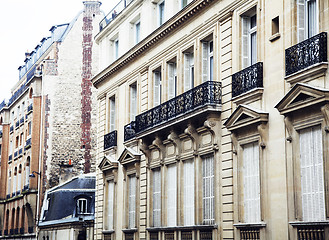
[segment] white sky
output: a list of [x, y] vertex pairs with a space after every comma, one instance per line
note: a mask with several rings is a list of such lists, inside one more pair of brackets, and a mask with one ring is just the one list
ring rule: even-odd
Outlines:
[[[18, 67], [24, 64], [25, 56], [25, 52], [31, 52], [39, 43], [42, 38], [50, 36], [49, 30], [52, 26], [60, 24], [69, 23], [83, 8], [83, 0], [1, 0], [0, 21], [0, 104], [4, 98], [9, 98], [11, 89], [18, 80]], [[101, 9], [106, 14], [112, 9], [119, 0], [99, 0], [102, 2]]]

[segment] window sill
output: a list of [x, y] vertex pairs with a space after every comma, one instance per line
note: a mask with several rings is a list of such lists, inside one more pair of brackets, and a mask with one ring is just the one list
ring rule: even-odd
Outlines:
[[103, 234], [105, 235], [114, 233], [116, 231], [114, 230], [103, 230], [102, 233]]
[[294, 222], [289, 222], [290, 225], [294, 227], [303, 226], [313, 226], [317, 225], [318, 226], [329, 225], [329, 221], [324, 221], [314, 222], [300, 221], [296, 221]]
[[243, 104], [247, 104], [253, 102], [254, 102], [261, 99], [264, 89], [265, 88], [255, 88], [251, 90], [233, 98], [232, 99], [233, 102], [238, 105]]
[[136, 228], [133, 228], [129, 229], [122, 229], [122, 232], [127, 233], [133, 233], [137, 232], [138, 229]]
[[233, 224], [234, 227], [239, 228], [262, 228], [266, 227], [266, 223], [264, 222], [260, 222], [258, 223], [241, 223]]
[[272, 35], [269, 39], [269, 41], [273, 42], [274, 41], [280, 38], [281, 37], [280, 33], [276, 33]]
[[328, 67], [328, 63], [326, 62], [321, 62], [323, 63], [318, 63], [316, 64], [301, 70], [295, 73], [289, 75], [285, 77], [288, 83], [293, 84], [297, 83], [298, 82], [307, 82], [314, 79], [325, 75], [325, 73]]
[[217, 229], [218, 227], [218, 225], [193, 225], [189, 226], [182, 226], [164, 227], [154, 227], [146, 228], [146, 230], [150, 232], [167, 231], [184, 230], [202, 230], [213, 229]]

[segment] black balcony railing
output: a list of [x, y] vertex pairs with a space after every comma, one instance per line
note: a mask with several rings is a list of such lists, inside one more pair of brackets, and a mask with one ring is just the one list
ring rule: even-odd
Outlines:
[[31, 103], [28, 107], [27, 111], [28, 113], [32, 111], [33, 111], [33, 104]]
[[248, 91], [259, 87], [263, 87], [263, 65], [262, 61], [252, 65], [232, 75], [232, 97], [235, 97], [240, 95]]
[[33, 233], [33, 227], [28, 227], [28, 233]]
[[99, 26], [101, 32], [103, 28], [104, 28], [111, 22], [115, 19], [117, 15], [123, 11], [133, 0], [121, 0], [104, 18], [100, 21]]
[[26, 140], [25, 149], [26, 150], [30, 148], [31, 146], [31, 138], [30, 138]]
[[285, 69], [286, 76], [297, 72], [310, 66], [314, 65], [318, 63], [327, 62], [327, 35], [326, 31], [316, 35], [289, 48], [285, 50], [285, 59], [286, 71]]
[[298, 236], [298, 240], [323, 240], [327, 239], [325, 235], [325, 233], [324, 226], [305, 226], [301, 227], [298, 227], [297, 230]]
[[137, 116], [136, 117], [136, 129], [135, 127], [136, 134], [153, 127], [157, 125], [168, 121], [188, 113], [192, 112], [201, 107], [208, 105], [216, 105], [221, 103], [221, 82], [208, 81], [176, 97]]
[[104, 150], [109, 148], [112, 147], [117, 146], [117, 131], [115, 130], [105, 135], [104, 136]]
[[135, 132], [135, 125], [136, 125], [135, 121], [132, 121], [132, 122], [124, 126], [124, 141], [127, 141], [135, 137], [136, 133]]

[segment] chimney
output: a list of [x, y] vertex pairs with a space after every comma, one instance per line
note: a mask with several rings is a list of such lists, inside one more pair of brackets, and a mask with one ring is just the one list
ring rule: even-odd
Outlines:
[[59, 164], [60, 168], [59, 185], [60, 184], [69, 180], [73, 177], [72, 173], [73, 171], [73, 167], [71, 163], [71, 158], [68, 163], [64, 163], [64, 161], [61, 162], [61, 164]]

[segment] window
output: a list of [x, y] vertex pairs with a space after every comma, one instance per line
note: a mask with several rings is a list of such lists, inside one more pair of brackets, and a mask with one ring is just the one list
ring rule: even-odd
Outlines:
[[29, 181], [30, 167], [30, 157], [28, 157], [25, 168], [25, 185], [27, 186], [29, 185]]
[[167, 226], [176, 226], [177, 224], [177, 180], [176, 165], [172, 164], [167, 167]]
[[183, 8], [188, 5], [188, 4], [192, 2], [192, 0], [181, 0], [181, 4], [182, 8]]
[[15, 167], [14, 172], [13, 183], [12, 188], [12, 192], [13, 194], [16, 193], [17, 185], [16, 187], [17, 181], [17, 167]]
[[136, 23], [135, 21], [134, 28], [134, 34], [135, 44], [139, 43], [140, 41], [140, 22], [139, 19]]
[[184, 91], [187, 91], [193, 88], [194, 86], [194, 56], [193, 52], [185, 52], [184, 55]]
[[9, 155], [11, 155], [13, 150], [13, 142], [14, 141], [10, 140], [9, 147]]
[[245, 68], [256, 63], [257, 61], [257, 17], [255, 13], [254, 15], [250, 16], [243, 16], [242, 19], [242, 67]]
[[153, 226], [156, 227], [160, 227], [161, 225], [161, 172], [160, 168], [159, 168], [152, 170], [153, 176], [153, 219]]
[[113, 47], [113, 61], [117, 60], [119, 57], [119, 39], [117, 38], [112, 41]]
[[128, 228], [131, 229], [136, 227], [136, 187], [136, 176], [134, 175], [129, 175], [128, 186], [128, 212]]
[[161, 70], [159, 67], [157, 70], [153, 71], [153, 105], [156, 106], [160, 105], [161, 103]]
[[113, 220], [114, 218], [114, 185], [114, 181], [108, 181], [107, 186], [107, 209], [106, 207], [107, 215], [107, 219], [106, 230], [113, 230], [114, 228]]
[[213, 41], [206, 41], [202, 42], [202, 81], [204, 82], [213, 80]]
[[19, 145], [19, 136], [16, 136], [15, 147], [15, 149], [17, 149]]
[[157, 7], [158, 9], [158, 25], [161, 26], [165, 21], [165, 1], [160, 1], [162, 2], [159, 2]]
[[213, 224], [215, 219], [214, 212], [214, 160], [213, 155], [208, 155], [210, 156], [203, 157], [202, 160], [202, 183], [203, 189], [202, 187], [203, 213], [203, 223], [206, 224]]
[[317, 34], [318, 30], [318, 26], [317, 24], [318, 20], [317, 13], [317, 1], [315, 0], [297, 0], [297, 25], [298, 33], [297, 38], [299, 43], [300, 42], [313, 36]]
[[110, 97], [109, 102], [109, 109], [110, 107], [109, 112], [109, 132], [111, 132], [115, 130], [115, 111], [116, 113], [115, 108], [115, 96], [111, 96], [113, 97]]
[[9, 171], [8, 174], [8, 181], [7, 190], [7, 194], [10, 194], [11, 192], [11, 171]]
[[259, 165], [259, 151], [258, 142], [253, 142], [255, 143], [250, 143], [243, 146], [243, 193], [244, 215], [244, 221], [247, 223], [258, 223], [261, 221], [260, 208], [260, 188]]
[[22, 165], [19, 165], [18, 176], [18, 182], [17, 186], [18, 184], [17, 190], [20, 191], [21, 189], [21, 179]]
[[176, 66], [176, 62], [169, 62], [167, 63], [168, 69], [168, 99], [172, 99], [172, 98], [176, 97], [177, 93], [177, 81]]
[[135, 118], [137, 114], [137, 85], [138, 84], [134, 83], [129, 86], [130, 98], [130, 121], [135, 121]]
[[192, 160], [186, 160], [184, 163], [184, 187], [183, 185], [184, 193], [184, 200], [183, 198], [184, 204], [184, 225], [186, 226], [195, 224], [194, 215], [195, 210], [194, 203], [194, 194], [195, 196], [194, 190], [195, 186], [194, 185], [194, 161]]
[[301, 185], [302, 211], [302, 217], [303, 221], [322, 221], [326, 220], [325, 211], [325, 202], [324, 179], [323, 156], [321, 126], [315, 126], [308, 128], [299, 131], [300, 149], [300, 163]]
[[23, 142], [23, 133], [21, 133], [20, 136], [20, 141], [19, 145], [22, 146]]
[[32, 122], [29, 122], [28, 125], [28, 136], [31, 136], [32, 128]]
[[83, 214], [87, 213], [87, 199], [81, 198], [77, 200], [77, 213], [79, 214]]

